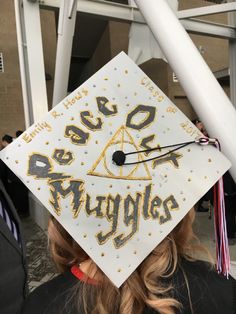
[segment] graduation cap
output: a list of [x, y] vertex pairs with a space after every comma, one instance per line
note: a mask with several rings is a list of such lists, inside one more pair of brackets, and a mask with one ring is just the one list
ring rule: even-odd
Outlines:
[[63, 100], [46, 115], [44, 119], [34, 124], [10, 145], [1, 152], [1, 158], [7, 164], [94, 261], [118, 288], [156, 246], [163, 240], [182, 219], [194, 205], [230, 167], [229, 161], [212, 145], [202, 145], [210, 143], [190, 121], [147, 76], [143, 71], [130, 60], [126, 54], [122, 52], [108, 63], [77, 89]]

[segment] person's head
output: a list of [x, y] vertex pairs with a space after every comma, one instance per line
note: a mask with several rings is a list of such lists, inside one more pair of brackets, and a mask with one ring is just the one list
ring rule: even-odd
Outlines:
[[16, 133], [16, 137], [19, 137], [22, 133], [23, 135], [23, 131], [19, 130], [17, 130]]
[[2, 147], [4, 148], [8, 145], [13, 141], [13, 137], [7, 134], [5, 134], [2, 138]]
[[[195, 215], [193, 208], [173, 230], [152, 252], [139, 266], [119, 289], [115, 287], [112, 283], [102, 272], [98, 267], [95, 268], [101, 279], [97, 286], [84, 285], [81, 299], [85, 308], [89, 306], [89, 300], [93, 299], [93, 312], [90, 308], [87, 313], [116, 313], [129, 314], [133, 313], [137, 314], [143, 312], [145, 305], [151, 306], [161, 313], [174, 313], [174, 307], [181, 307], [177, 300], [169, 297], [168, 294], [173, 287], [163, 281], [163, 277], [168, 280], [176, 269], [181, 257], [190, 259], [194, 252], [194, 246], [193, 242], [196, 238], [193, 232], [192, 226]], [[74, 265], [79, 265], [90, 258], [65, 230], [55, 218], [52, 218], [49, 223], [48, 235], [52, 256], [55, 263], [60, 272], [64, 272]], [[76, 303], [76, 298], [72, 300]], [[74, 296], [78, 297], [75, 292]], [[93, 266], [97, 266], [92, 262]]]
[[193, 120], [192, 123], [194, 123], [197, 128], [206, 136], [207, 136], [207, 132], [205, 127], [202, 121], [201, 121], [197, 119]]

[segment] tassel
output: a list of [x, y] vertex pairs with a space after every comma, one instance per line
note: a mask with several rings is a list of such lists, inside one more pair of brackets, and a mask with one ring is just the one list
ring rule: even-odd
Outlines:
[[[214, 228], [215, 232], [216, 254], [216, 266], [218, 273], [225, 275], [228, 279], [230, 268], [230, 255], [229, 251], [227, 233], [225, 213], [225, 205], [224, 190], [223, 179], [222, 176], [214, 186]], [[213, 144], [220, 152], [221, 150], [220, 144], [217, 139], [213, 139], [205, 137], [206, 138], [200, 138], [196, 140], [196, 143], [203, 145]]]
[[[230, 255], [229, 251], [227, 233], [225, 213], [225, 206], [224, 193], [223, 178], [220, 178], [218, 182], [214, 185], [214, 221], [215, 231], [216, 253], [216, 267], [218, 272], [224, 275], [228, 278], [230, 269]], [[219, 151], [221, 150], [219, 141], [215, 139], [215, 145]]]

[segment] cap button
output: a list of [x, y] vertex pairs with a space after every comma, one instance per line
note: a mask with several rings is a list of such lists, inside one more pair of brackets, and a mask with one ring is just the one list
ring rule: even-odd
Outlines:
[[114, 152], [112, 156], [112, 160], [116, 165], [120, 166], [124, 165], [126, 157], [124, 152], [119, 150], [119, 151]]

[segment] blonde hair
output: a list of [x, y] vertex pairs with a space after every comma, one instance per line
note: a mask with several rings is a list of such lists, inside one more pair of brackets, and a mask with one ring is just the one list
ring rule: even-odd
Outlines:
[[[146, 306], [152, 307], [161, 314], [173, 314], [177, 308], [181, 308], [181, 304], [177, 300], [172, 297], [174, 289], [171, 283], [171, 277], [176, 270], [181, 258], [193, 259], [194, 253], [197, 249], [203, 249], [198, 244], [194, 245], [193, 240], [197, 239], [193, 231], [192, 226], [195, 216], [194, 210], [191, 210], [173, 230], [151, 253], [139, 266], [119, 289], [115, 287], [111, 281], [97, 267], [97, 271], [101, 278], [98, 286], [83, 284], [82, 294], [75, 289], [73, 298], [81, 305], [82, 301], [85, 313], [98, 314], [108, 314], [112, 313], [127, 314], [141, 314]], [[53, 259], [60, 272], [64, 272], [73, 265], [78, 265], [89, 258], [88, 256], [65, 230], [53, 217], [49, 223], [49, 241]], [[189, 300], [191, 308], [191, 302], [190, 293], [186, 276], [184, 275], [187, 288], [189, 292]]]

